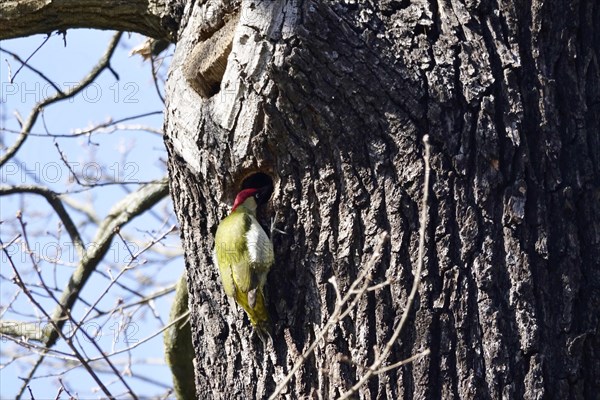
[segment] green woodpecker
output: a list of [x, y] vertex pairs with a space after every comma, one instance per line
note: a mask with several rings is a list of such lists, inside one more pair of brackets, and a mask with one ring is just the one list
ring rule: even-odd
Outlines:
[[265, 342], [270, 330], [270, 320], [266, 306], [264, 291], [267, 275], [274, 261], [273, 245], [271, 241], [256, 218], [257, 205], [268, 200], [270, 187], [259, 189], [251, 188], [240, 191], [236, 197], [230, 214], [222, 220], [217, 229], [215, 237], [215, 246], [213, 254], [214, 263], [218, 266], [225, 293], [234, 299], [244, 309], [262, 341]]

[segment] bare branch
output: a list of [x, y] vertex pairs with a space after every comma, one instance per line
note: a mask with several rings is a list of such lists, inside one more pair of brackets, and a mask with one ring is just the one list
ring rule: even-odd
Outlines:
[[[140, 214], [152, 207], [168, 194], [167, 179], [155, 183], [143, 185], [139, 190], [128, 195], [114, 206], [99, 227], [93, 243], [84, 252], [77, 267], [64, 290], [50, 321], [53, 327], [45, 339], [47, 348], [51, 348], [59, 337], [64, 337], [62, 329], [67, 321], [72, 319], [68, 313], [72, 308], [79, 297], [81, 290], [108, 250], [115, 234], [115, 229], [124, 225]], [[43, 360], [45, 354], [42, 354], [30, 372], [27, 379], [31, 378]], [[38, 194], [45, 193], [42, 187]], [[14, 188], [7, 188], [7, 193]], [[27, 292], [28, 297], [31, 297], [31, 293]], [[45, 314], [45, 310], [40, 310]], [[77, 325], [77, 321], [72, 321]]]
[[[119, 271], [118, 275], [113, 279], [109, 283], [106, 289], [102, 292], [93, 305], [85, 314], [81, 319], [82, 324], [86, 321], [91, 312], [94, 311], [99, 303], [109, 291], [111, 288], [124, 273], [132, 268], [136, 259], [144, 252], [153, 246], [158, 242], [166, 237], [170, 233], [176, 228], [173, 226], [168, 230], [163, 233], [160, 237], [148, 243], [145, 247], [135, 254], [132, 253], [128, 246], [126, 247], [130, 253], [131, 257], [129, 263]], [[126, 243], [120, 234], [118, 228], [114, 230], [118, 236]], [[75, 329], [71, 335], [74, 336], [78, 329]]]
[[163, 95], [160, 90], [159, 84], [158, 71], [157, 71], [159, 67], [155, 63], [155, 58], [153, 55], [150, 59], [151, 65], [151, 69], [153, 77], [153, 81], [156, 92], [162, 103], [166, 103]]
[[64, 336], [62, 332], [46, 312], [44, 308], [37, 301], [33, 296], [26, 288], [24, 283], [11, 257], [0, 238], [0, 245], [7, 258], [8, 261], [15, 275], [15, 281], [27, 296], [31, 302], [35, 304], [38, 309], [46, 316], [55, 329], [53, 330], [61, 337], [62, 337], [73, 351], [75, 355], [94, 380], [100, 387], [103, 392], [110, 398], [113, 398], [111, 392], [107, 389], [88, 363], [86, 363], [70, 340]]
[[[25, 232], [28, 223], [21, 213], [16, 214], [23, 232], [7, 245], [22, 237], [21, 254], [29, 256], [40, 283], [34, 282], [24, 275], [16, 277], [0, 274], [0, 280], [15, 283], [14, 301], [7, 298], [0, 310], [0, 317], [10, 319], [0, 321], [0, 339], [8, 338], [17, 349], [0, 368], [16, 361], [27, 366], [29, 375], [22, 378], [23, 388], [17, 397], [26, 396], [33, 379], [46, 378], [40, 374], [50, 371], [60, 371], [56, 377], [71, 369], [84, 367], [103, 379], [91, 390], [109, 398], [137, 398], [130, 386], [128, 376], [148, 381], [152, 380], [133, 373], [137, 345], [130, 347], [131, 331], [126, 332], [138, 311], [152, 310], [155, 318], [164, 326], [161, 315], [152, 300], [173, 291], [172, 286], [147, 296], [146, 289], [154, 282], [153, 267], [161, 268], [158, 260], [144, 256], [142, 262], [146, 267], [126, 276], [141, 285], [142, 290], [125, 278], [125, 272], [130, 269], [130, 264], [115, 277], [111, 265], [105, 273], [98, 267], [107, 258], [120, 227], [148, 210], [167, 227], [173, 223], [170, 218], [150, 209], [168, 195], [167, 179], [148, 182], [116, 182], [118, 178], [111, 179], [103, 167], [101, 171], [107, 182], [91, 185], [80, 182], [81, 192], [101, 186], [137, 184], [137, 187], [124, 187], [126, 194], [123, 199], [112, 207], [106, 219], [84, 204], [76, 197], [45, 187], [37, 176], [25, 168], [18, 159], [25, 149], [24, 142], [38, 130], [40, 136], [58, 138], [87, 137], [89, 142], [92, 135], [130, 129], [143, 130], [162, 135], [161, 130], [148, 126], [127, 124], [133, 119], [161, 113], [154, 112], [122, 118], [105, 120], [69, 134], [52, 135], [44, 119], [44, 109], [54, 103], [80, 94], [107, 69], [116, 76], [110, 64], [120, 37], [119, 33], [112, 39], [107, 51], [98, 62], [75, 87], [62, 91], [45, 75], [28, 64], [31, 57], [22, 58], [8, 51], [17, 61], [11, 63], [12, 70], [30, 69], [56, 89], [56, 94], [34, 105], [24, 118], [17, 116], [20, 126], [11, 131], [15, 133], [0, 153], [0, 166], [13, 159], [33, 182], [12, 187], [0, 185], [0, 195], [22, 194], [20, 208], [33, 216], [47, 217], [26, 203], [31, 194], [44, 197], [60, 220], [57, 231], [52, 233], [39, 219], [30, 225], [31, 240], [42, 234], [52, 236], [60, 251], [65, 229], [75, 245], [77, 259], [64, 264], [60, 256], [43, 255], [38, 246], [39, 241], [28, 242]], [[141, 252], [155, 250], [150, 248], [171, 232], [173, 228], [161, 236], [153, 228], [122, 232], [124, 244], [132, 260], [139, 260]], [[106, 350], [81, 324], [96, 318], [94, 325], [106, 330], [115, 318], [120, 318], [117, 333], [122, 336], [127, 348], [118, 352], [126, 354], [112, 358], [110, 347]], [[96, 272], [109, 280], [108, 287], [97, 300], [93, 299], [90, 305], [83, 296], [84, 286]], [[4, 10], [11, 4], [36, 5], [38, 0], [0, 2], [0, 21], [5, 17]], [[72, 274], [68, 282], [57, 282], [57, 265], [69, 265], [67, 274]], [[101, 300], [108, 303], [107, 294], [118, 296], [106, 312], [95, 307]], [[56, 143], [58, 155], [74, 177], [75, 173], [66, 156]], [[112, 395], [103, 389], [111, 389], [112, 381], [125, 387], [126, 391]], [[151, 243], [139, 252], [138, 247], [143, 246], [136, 235], [149, 235]], [[83, 318], [72, 313], [77, 304], [85, 307]], [[73, 209], [84, 214], [82, 225], [77, 222], [81, 217], [73, 213]], [[57, 341], [66, 341], [67, 350], [59, 348]], [[55, 280], [48, 286], [44, 280], [53, 274]], [[170, 240], [159, 247], [168, 250], [172, 246]], [[21, 305], [24, 293], [31, 304]], [[117, 286], [125, 291], [125, 295], [114, 293]], [[154, 83], [161, 83], [153, 70]], [[6, 27], [0, 22], [0, 37]], [[0, 244], [6, 254], [7, 241]], [[13, 228], [9, 219], [3, 227]], [[113, 374], [109, 379], [102, 377], [103, 373]], [[66, 3], [62, 1], [50, 0], [45, 3]], [[129, 151], [122, 153], [124, 160]], [[25, 15], [31, 10], [21, 10]]]
[[[22, 230], [24, 243], [26, 247], [26, 251], [30, 256], [32, 263], [40, 281], [41, 285], [49, 297], [53, 299], [61, 308], [62, 306], [51, 290], [45, 285], [41, 272], [41, 270], [35, 259], [31, 250], [25, 223], [22, 218], [22, 214], [18, 212], [17, 219], [19, 220]], [[101, 356], [111, 369], [117, 378], [124, 386], [134, 400], [138, 399], [130, 387], [96, 341], [91, 336], [87, 331], [83, 330], [82, 333], [91, 344], [101, 355]], [[85, 359], [89, 358], [82, 349], [83, 356], [72, 341], [73, 336], [66, 336], [61, 332], [57, 332], [67, 343], [79, 360], [86, 363], [84, 367], [92, 369]], [[81, 324], [71, 316], [71, 308], [63, 308], [62, 313], [65, 319], [50, 321], [55, 329], [59, 327], [59, 324], [64, 324], [67, 320], [75, 324], [78, 330]], [[24, 382], [18, 397], [22, 394], [29, 381], [33, 376], [38, 365], [40, 365], [45, 355], [43, 353], [35, 367], [30, 373], [28, 377]], [[46, 316], [49, 316], [45, 309], [40, 309], [41, 305], [37, 301], [33, 300], [33, 293], [28, 290], [25, 294], [29, 297], [37, 308]], [[19, 275], [16, 274], [19, 281], [18, 283], [23, 289], [25, 286]], [[49, 338], [56, 331], [50, 331]], [[14, 270], [14, 265], [10, 259], [12, 265]]]
[[44, 342], [45, 338], [44, 333], [39, 327], [40, 326], [38, 322], [28, 322], [8, 320], [0, 320], [0, 334], [16, 338], [22, 337], [26, 337], [27, 340], [33, 340], [39, 342]]
[[[188, 309], [188, 311], [180, 315], [175, 319], [172, 320], [166, 325], [159, 330], [133, 344], [127, 348], [116, 350], [106, 355], [107, 357], [111, 357], [115, 355], [127, 352], [147, 342], [153, 338], [159, 335], [166, 330], [184, 320], [189, 318], [190, 312]], [[98, 361], [103, 359], [103, 357], [99, 357], [95, 358], [91, 358], [88, 362]]]
[[[98, 63], [78, 85], [74, 86], [64, 93], [60, 92], [36, 104], [22, 127], [21, 133], [15, 142], [0, 158], [0, 167], [13, 157], [23, 144], [27, 138], [37, 119], [41, 111], [50, 104], [76, 96], [79, 93], [95, 80], [105, 69], [109, 68], [111, 58], [123, 33], [118, 33], [113, 36], [105, 53]], [[0, 22], [2, 19], [2, 10], [6, 5], [0, 5]], [[0, 24], [0, 32], [4, 29], [4, 25]]]
[[164, 0], [132, 0], [128, 1], [104, 0], [8, 0], [0, 3], [0, 40], [28, 36], [36, 34], [47, 34], [57, 30], [62, 31], [72, 28], [89, 28], [137, 32], [155, 38], [173, 40], [174, 32], [168, 30], [161, 22], [167, 10], [168, 2]]
[[[150, 116], [162, 114], [162, 111], [155, 111], [125, 118], [115, 121], [109, 120], [84, 129], [76, 129], [71, 132], [73, 133], [60, 134], [31, 132], [27, 135], [32, 137], [55, 138], [68, 138], [66, 139], [77, 138], [83, 136], [91, 136], [91, 134], [111, 134], [118, 131], [143, 131], [162, 136], [163, 130], [146, 125], [138, 124], [123, 124], [119, 122]], [[20, 131], [5, 128], [3, 131], [8, 133], [19, 134]]]
[[[176, 287], [176, 283], [175, 283], [157, 291], [147, 296], [142, 297], [141, 299], [129, 304], [125, 304], [119, 307], [122, 311], [129, 308], [138, 306], [149, 303], [154, 300], [174, 292]], [[90, 320], [109, 314], [113, 313], [115, 310], [107, 311], [102, 311], [94, 310], [98, 313], [90, 318]]]
[[[87, 280], [108, 251], [115, 233], [115, 229], [121, 227], [163, 199], [168, 193], [167, 179], [152, 184], [143, 185], [139, 190], [128, 195], [116, 204], [99, 227], [92, 246], [88, 246], [87, 250], [69, 281], [60, 300], [60, 304], [53, 314], [53, 319], [61, 329], [65, 322], [64, 310], [72, 308]], [[48, 339], [46, 345], [51, 348], [58, 337], [58, 332], [52, 332]]]
[[85, 252], [85, 247], [78, 230], [75, 224], [66, 210], [58, 194], [49, 189], [40, 186], [28, 185], [20, 185], [16, 186], [0, 186], [0, 197], [6, 195], [28, 193], [40, 195], [45, 198], [55, 211], [63, 224], [76, 248], [78, 254], [80, 258], [84, 256]]

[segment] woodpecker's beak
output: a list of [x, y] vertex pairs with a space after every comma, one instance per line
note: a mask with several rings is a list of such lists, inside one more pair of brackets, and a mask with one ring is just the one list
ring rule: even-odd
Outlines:
[[255, 195], [255, 197], [257, 204], [266, 204], [269, 200], [272, 194], [273, 190], [273, 186], [269, 185], [268, 185], [261, 188], [259, 188]]

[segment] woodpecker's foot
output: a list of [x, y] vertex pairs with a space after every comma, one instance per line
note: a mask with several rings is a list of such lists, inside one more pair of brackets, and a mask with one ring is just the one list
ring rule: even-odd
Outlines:
[[287, 235], [287, 233], [275, 227], [275, 218], [272, 218], [271, 220], [270, 233], [270, 237], [273, 238], [273, 234], [276, 232], [280, 234]]

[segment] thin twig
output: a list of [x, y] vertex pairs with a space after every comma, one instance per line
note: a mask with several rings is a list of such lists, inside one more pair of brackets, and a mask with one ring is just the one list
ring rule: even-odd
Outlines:
[[[30, 57], [26, 60], [22, 60], [19, 55], [13, 52], [3, 48], [0, 48], [0, 51], [8, 54], [12, 56], [16, 60], [22, 64], [22, 66], [27, 68], [39, 76], [50, 85], [59, 93], [64, 94], [58, 86], [48, 77], [44, 73], [28, 64], [28, 61], [35, 52], [35, 50]], [[14, 77], [10, 78], [10, 83], [13, 83]], [[50, 38], [48, 36], [42, 45]], [[16, 72], [15, 75], [16, 78]]]
[[10, 77], [10, 84], [14, 83], [14, 80], [17, 76], [23, 67], [27, 67], [31, 68], [28, 64], [29, 60], [47, 43], [51, 36], [52, 35], [47, 35], [47, 36], [42, 42], [28, 57], [25, 61], [17, 60], [22, 63], [21, 64], [21, 65], [17, 70], [14, 75]]
[[[107, 357], [111, 357], [122, 353], [130, 351], [150, 340], [159, 335], [163, 332], [179, 322], [189, 317], [190, 312], [189, 310], [179, 316], [175, 319], [169, 322], [169, 324], [164, 326], [163, 328], [130, 346], [129, 347], [114, 351], [106, 355]], [[102, 359], [102, 357], [98, 357], [96, 358], [91, 358], [87, 361], [89, 362], [97, 361]]]
[[[39, 355], [43, 355], [46, 357], [54, 358], [65, 361], [75, 361], [78, 359], [76, 357], [69, 353], [54, 349], [49, 349], [42, 345], [35, 344], [25, 335], [20, 336], [24, 339], [19, 339], [18, 337], [2, 332], [0, 335], [1, 340], [6, 341], [10, 341], [21, 347], [25, 348], [30, 351]], [[4, 367], [4, 364], [1, 365]]]
[[[166, 179], [154, 184], [142, 186], [139, 190], [125, 197], [112, 208], [107, 217], [100, 226], [94, 240], [94, 246], [90, 246], [81, 258], [77, 267], [64, 290], [56, 308], [52, 315], [51, 322], [55, 329], [51, 331], [46, 339], [46, 345], [49, 349], [54, 345], [59, 337], [63, 338], [62, 328], [70, 318], [70, 312], [78, 298], [81, 290], [108, 250], [113, 238], [115, 227], [124, 225], [144, 211], [150, 208], [168, 194], [168, 187]], [[42, 355], [31, 370], [25, 382], [31, 379], [41, 364]], [[95, 343], [91, 337], [90, 342]], [[84, 330], [84, 336], [88, 333]], [[73, 321], [77, 327], [77, 322]], [[22, 390], [18, 397], [22, 395]]]
[[110, 42], [107, 50], [99, 62], [78, 85], [63, 93], [56, 93], [55, 95], [43, 100], [35, 105], [28, 118], [23, 125], [20, 135], [15, 142], [0, 158], [0, 166], [2, 166], [15, 155], [29, 135], [29, 133], [37, 120], [39, 114], [44, 108], [53, 103], [70, 98], [75, 96], [93, 82], [94, 82], [101, 72], [108, 68], [113, 54], [121, 37], [122, 31], [113, 36]]
[[347, 391], [340, 396], [340, 400], [347, 399], [362, 387], [368, 379], [369, 379], [375, 374], [379, 373], [381, 364], [386, 360], [390, 353], [392, 348], [402, 331], [407, 320], [413, 304], [420, 283], [425, 247], [425, 236], [427, 224], [430, 169], [430, 147], [427, 134], [423, 138], [425, 149], [424, 161], [425, 165], [425, 172], [420, 222], [418, 258], [413, 284], [409, 295], [400, 321], [389, 341], [386, 344], [382, 352], [377, 356], [372, 364], [358, 382]]
[[430, 354], [430, 349], [427, 349], [410, 357], [406, 359], [390, 365], [379, 369], [374, 372], [374, 374], [381, 374], [400, 367], [404, 365], [412, 362], [422, 357], [426, 356]]
[[39, 195], [45, 198], [50, 205], [54, 209], [60, 220], [63, 224], [76, 248], [79, 258], [83, 257], [85, 250], [85, 246], [78, 230], [74, 222], [65, 208], [58, 194], [51, 190], [42, 186], [26, 185], [18, 185], [16, 186], [0, 186], [0, 196], [15, 194], [29, 193]]
[[29, 392], [31, 400], [35, 400], [35, 397], [32, 391], [30, 386], [28, 385], [27, 384], [27, 388]]
[[[127, 247], [130, 252], [131, 258], [127, 265], [120, 270], [118, 274], [115, 278], [111, 280], [107, 287], [100, 295], [97, 299], [80, 320], [81, 320], [81, 325], [85, 323], [88, 316], [96, 307], [99, 303], [110, 290], [115, 283], [125, 272], [131, 269], [134, 261], [142, 254], [147, 250], [153, 246], [176, 228], [173, 225], [170, 230], [166, 231], [158, 238], [152, 241], [146, 246], [134, 255], [129, 249], [129, 247]], [[76, 328], [71, 336], [75, 335], [78, 329]], [[117, 230], [117, 234], [122, 238], [118, 232]]]
[[75, 355], [94, 380], [99, 385], [101, 389], [109, 398], [113, 398], [111, 392], [105, 387], [100, 379], [91, 368], [79, 354], [79, 353], [70, 340], [68, 340], [58, 328], [55, 322], [51, 319], [49, 314], [45, 310], [36, 300], [26, 288], [20, 274], [13, 261], [11, 256], [3, 245], [1, 238], [0, 239], [0, 244], [15, 275], [15, 281], [17, 285], [19, 285], [31, 302], [35, 304], [38, 309], [43, 313], [53, 326], [58, 333], [65, 341], [74, 352]]
[[[43, 133], [31, 132], [27, 135], [31, 137], [50, 138], [65, 138], [67, 139], [78, 138], [82, 136], [89, 136], [92, 134], [111, 134], [118, 131], [142, 131], [162, 136], [164, 130], [146, 125], [138, 124], [122, 124], [114, 122], [107, 122], [96, 125], [90, 128], [73, 130], [72, 133], [65, 134]], [[21, 131], [6, 128], [2, 128], [1, 131], [13, 134], [19, 134]], [[160, 112], [156, 113], [148, 113], [148, 115], [156, 114], [160, 114]], [[129, 120], [134, 118], [125, 118]]]
[[[159, 290], [147, 296], [142, 297], [141, 299], [132, 303], [120, 305], [119, 308], [122, 310], [142, 305], [147, 304], [156, 299], [174, 292], [177, 284], [176, 283], [169, 286]], [[91, 317], [90, 316], [90, 321], [99, 318], [108, 314], [112, 314], [115, 310], [108, 311], [104, 311], [96, 310], [97, 314]]]
[[[330, 280], [336, 291], [337, 301], [333, 312], [325, 325], [316, 336], [314, 340], [311, 344], [296, 361], [294, 365], [290, 371], [278, 385], [268, 400], [273, 400], [281, 393], [298, 370], [312, 353], [318, 344], [328, 332], [330, 327], [339, 322], [358, 303], [359, 295], [355, 295], [356, 288], [365, 278], [381, 257], [383, 246], [389, 238], [388, 232], [385, 232], [380, 235], [377, 246], [369, 262], [353, 283], [344, 297], [341, 297], [335, 279]], [[354, 294], [355, 297], [346, 310], [342, 314], [342, 308], [350, 299]], [[360, 294], [364, 293], [368, 286], [369, 281], [366, 281], [358, 292]]]
[[[127, 196], [113, 206], [108, 215], [99, 228], [93, 241], [94, 245], [89, 247], [69, 281], [60, 300], [60, 304], [53, 313], [53, 318], [61, 328], [65, 320], [64, 310], [72, 309], [79, 296], [81, 290], [108, 250], [115, 234], [115, 228], [123, 226], [140, 214], [152, 207], [169, 193], [166, 179], [155, 184], [143, 186], [135, 192]], [[58, 338], [54, 332], [48, 339], [47, 346], [51, 347]]]
[[158, 68], [155, 63], [155, 56], [151, 53], [150, 59], [151, 67], [151, 71], [153, 79], [154, 86], [157, 94], [162, 103], [164, 104], [165, 102], [163, 95], [161, 93], [158, 81], [158, 77], [157, 72], [158, 72]]
[[93, 187], [96, 185], [92, 184], [82, 183], [79, 179], [79, 178], [76, 172], [75, 172], [66, 158], [66, 156], [62, 151], [59, 146], [58, 142], [55, 141], [54, 144], [59, 154], [60, 159], [67, 168], [71, 174], [71, 175], [78, 185], [83, 186]]
[[[41, 270], [33, 255], [27, 234], [26, 225], [22, 218], [22, 214], [18, 213], [17, 218], [20, 223], [23, 235], [23, 238], [27, 253], [28, 253], [41, 284], [50, 298], [61, 307], [62, 305], [49, 288], [45, 285]], [[113, 371], [116, 376], [128, 391], [131, 397], [135, 400], [138, 398], [133, 391], [110, 360], [104, 353], [94, 338], [86, 331], [82, 330], [83, 335], [102, 356], [104, 360]], [[63, 312], [64, 318], [52, 324], [55, 328], [62, 322], [69, 320], [78, 328], [80, 328], [80, 324], [76, 319], [72, 317], [71, 308], [63, 308]], [[72, 342], [72, 337], [67, 337], [59, 332], [74, 352], [75, 356], [80, 360], [87, 362], [88, 356], [82, 357], [80, 353]], [[47, 316], [45, 309], [39, 309]], [[25, 293], [33, 298], [30, 292]], [[36, 303], [36, 308], [41, 306]], [[27, 379], [24, 384], [29, 384]], [[41, 358], [45, 357], [42, 354]], [[51, 337], [52, 331], [49, 337]], [[82, 347], [82, 351], [85, 353]], [[30, 374], [30, 377], [34, 376]]]

